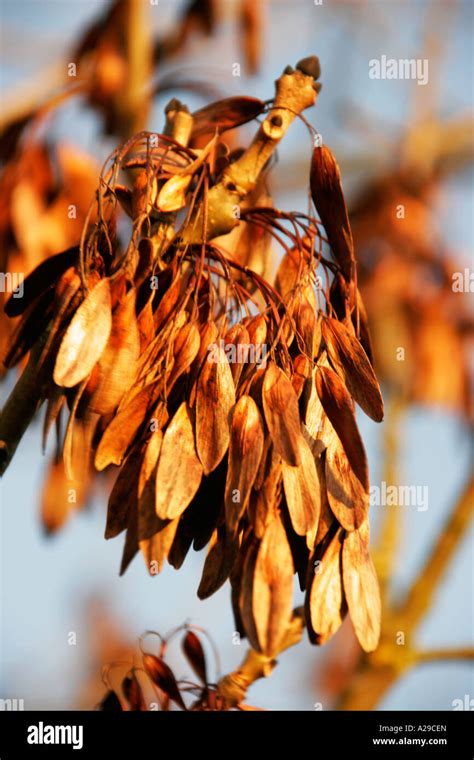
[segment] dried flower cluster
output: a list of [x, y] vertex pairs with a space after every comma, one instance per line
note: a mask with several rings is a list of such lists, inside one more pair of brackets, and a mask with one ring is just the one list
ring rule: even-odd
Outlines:
[[[175, 100], [169, 104], [165, 134], [140, 133], [112, 155], [102, 171], [93, 209], [97, 222], [85, 225], [80, 244], [46, 260], [24, 282], [24, 298], [7, 302], [7, 315], [21, 318], [6, 353], [5, 365], [12, 366], [30, 352], [29, 363], [0, 420], [5, 467], [39, 402], [47, 400], [44, 434], [56, 423], [66, 478], [87, 483], [94, 470], [119, 469], [109, 500], [105, 535], [108, 539], [126, 532], [122, 573], [140, 550], [152, 575], [160, 570], [165, 560], [179, 569], [191, 545], [197, 551], [210, 544], [197, 594], [206, 599], [230, 578], [236, 627], [257, 651], [271, 657], [278, 652], [292, 616], [293, 577], [296, 572], [306, 595], [306, 623], [311, 641], [323, 644], [338, 628], [348, 609], [360, 644], [369, 652], [378, 645], [381, 600], [369, 551], [369, 485], [367, 459], [356, 422], [354, 401], [376, 422], [383, 418], [383, 402], [371, 363], [367, 319], [357, 287], [354, 247], [337, 164], [328, 147], [314, 147], [310, 178], [312, 197], [320, 218], [277, 210], [270, 202], [258, 206], [269, 158], [295, 116], [313, 103], [319, 90], [317, 58], [287, 68], [277, 83], [277, 95], [270, 105], [251, 98], [232, 98], [215, 103], [192, 115]], [[273, 284], [244, 263], [255, 246], [269, 246], [274, 240], [284, 253]], [[264, 118], [249, 149], [230, 151], [222, 134], [262, 114]], [[240, 221], [242, 232], [228, 251], [225, 238]], [[323, 256], [321, 223], [334, 258]], [[64, 437], [59, 434], [62, 412], [69, 416]], [[24, 401], [19, 424], [18, 399]]]

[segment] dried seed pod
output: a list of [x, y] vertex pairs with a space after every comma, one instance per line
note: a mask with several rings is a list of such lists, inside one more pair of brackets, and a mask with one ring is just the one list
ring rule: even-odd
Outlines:
[[203, 362], [207, 359], [209, 350], [214, 344], [218, 336], [218, 329], [215, 323], [211, 321], [208, 321], [202, 326], [200, 332], [200, 347], [197, 355], [193, 363], [193, 368], [195, 367], [199, 370], [202, 368]]
[[374, 354], [369, 326], [369, 321], [367, 313], [360, 291], [357, 289], [357, 310], [353, 310], [352, 319], [355, 328], [358, 320], [359, 324], [359, 339], [362, 346], [371, 365], [375, 364], [373, 358]]
[[313, 359], [314, 336], [316, 327], [316, 315], [313, 306], [305, 299], [299, 301], [296, 309], [294, 309], [293, 316], [296, 328], [298, 340], [299, 350], [304, 352], [308, 358]]
[[368, 468], [366, 455], [357, 425], [351, 399], [343, 383], [334, 371], [326, 367], [318, 367], [316, 378], [317, 391], [323, 407], [337, 434], [344, 448], [345, 453], [354, 473], [364, 488], [368, 491]]
[[190, 322], [184, 325], [177, 334], [173, 344], [174, 360], [174, 364], [169, 383], [170, 388], [183, 373], [187, 371], [198, 354], [200, 346], [200, 336], [198, 328], [195, 324]]
[[237, 530], [239, 522], [247, 507], [250, 498], [251, 490], [257, 474], [263, 450], [264, 435], [263, 424], [258, 408], [254, 400], [248, 396], [242, 396], [235, 406], [232, 417], [227, 477], [225, 491], [226, 526], [232, 534]]
[[157, 194], [157, 184], [156, 177], [152, 177], [150, 182], [148, 174], [145, 170], [137, 170], [134, 180], [131, 198], [132, 204], [132, 219], [135, 221], [149, 214], [153, 208], [153, 204]]
[[292, 249], [283, 256], [279, 265], [275, 278], [275, 288], [280, 295], [287, 301], [300, 279], [300, 274], [304, 267], [303, 258], [301, 252], [297, 249]]
[[351, 619], [357, 637], [362, 648], [367, 652], [374, 651], [377, 647], [380, 635], [381, 613], [381, 604], [380, 593], [375, 569], [369, 553], [369, 527], [367, 521], [359, 529], [346, 534], [343, 544], [342, 560], [344, 589]]
[[156, 205], [159, 211], [167, 213], [177, 211], [186, 205], [186, 194], [189, 188], [192, 178], [192, 174], [176, 175], [167, 180], [160, 190], [157, 197]]
[[267, 325], [267, 321], [263, 315], [257, 315], [246, 323], [246, 329], [248, 333], [249, 343], [255, 346], [262, 346], [267, 339], [268, 330]]
[[236, 619], [254, 649], [259, 650], [260, 645], [256, 628], [253, 610], [253, 584], [255, 572], [255, 568], [258, 552], [260, 542], [255, 540], [253, 537], [248, 537], [247, 541], [243, 543], [242, 553], [236, 566], [241, 571], [238, 578], [236, 571], [233, 575], [233, 584], [235, 584], [235, 593], [238, 593], [238, 608], [235, 614]]
[[140, 340], [135, 313], [136, 291], [132, 288], [112, 314], [112, 327], [107, 344], [97, 365], [98, 373], [95, 388], [90, 397], [88, 408], [92, 411], [102, 415], [108, 415], [114, 411], [135, 379], [140, 347]]
[[267, 464], [264, 472], [262, 476], [263, 480], [258, 489], [253, 492], [248, 511], [249, 520], [253, 528], [254, 533], [257, 538], [262, 538], [267, 527], [276, 514], [281, 501], [282, 477], [282, 459], [273, 449], [270, 443], [270, 449], [267, 456]]
[[196, 447], [204, 469], [204, 473], [208, 474], [215, 469], [227, 451], [230, 436], [229, 421], [230, 412], [235, 403], [235, 390], [231, 370], [222, 346], [216, 345], [205, 363], [198, 380], [196, 403]]
[[326, 450], [325, 463], [325, 474], [328, 500], [332, 511], [338, 521], [346, 530], [351, 531], [361, 526], [367, 516], [369, 508], [369, 495], [368, 478], [363, 484], [355, 474], [349, 462], [339, 439], [335, 437]]
[[343, 381], [354, 399], [371, 418], [379, 423], [383, 418], [383, 402], [378, 382], [365, 352], [355, 335], [351, 334], [342, 322], [325, 316], [322, 323], [322, 332], [330, 360], [336, 371]]
[[92, 455], [92, 448], [93, 440], [98, 419], [96, 415], [86, 415], [80, 419], [76, 417], [76, 413], [81, 394], [80, 389], [76, 396], [67, 427], [63, 445], [63, 458], [66, 476], [70, 479], [76, 479], [84, 481], [89, 480]]
[[54, 386], [47, 400], [47, 406], [43, 424], [42, 437], [42, 446], [43, 454], [45, 451], [49, 432], [53, 423], [56, 423], [57, 430], [60, 423], [60, 417], [65, 399], [65, 394], [59, 387]]
[[326, 452], [325, 450], [316, 461], [317, 472], [320, 485], [321, 504], [320, 515], [316, 534], [314, 538], [314, 542], [313, 546], [317, 547], [325, 538], [334, 524], [334, 519], [335, 515], [331, 508], [328, 496], [325, 470], [326, 462]]
[[199, 377], [205, 361], [207, 360], [210, 351], [214, 351], [214, 345], [219, 333], [218, 329], [215, 323], [211, 321], [205, 323], [200, 329], [200, 346], [197, 354], [190, 368], [190, 383], [191, 389], [189, 395], [189, 404], [192, 409], [195, 405]]
[[221, 133], [227, 130], [232, 129], [256, 118], [263, 110], [265, 105], [262, 101], [255, 98], [241, 96], [223, 99], [210, 104], [192, 113], [193, 121], [193, 128], [191, 138], [193, 140], [204, 135], [213, 135], [217, 130]]
[[208, 681], [207, 682], [206, 662], [203, 648], [199, 639], [193, 631], [188, 630], [182, 642], [182, 648], [185, 655], [192, 667], [194, 671], [203, 684], [206, 685]]
[[203, 470], [196, 453], [193, 428], [187, 404], [183, 401], [166, 429], [161, 448], [156, 477], [156, 497], [155, 506], [157, 516], [161, 519], [172, 519], [181, 515], [191, 501], [200, 485]]
[[164, 294], [154, 315], [155, 328], [155, 332], [157, 335], [164, 325], [171, 316], [177, 304], [181, 291], [182, 285], [182, 281], [180, 277], [177, 277]]
[[[56, 358], [58, 349], [63, 336], [64, 325], [67, 325], [71, 317], [79, 307], [82, 301], [81, 286], [81, 279], [75, 267], [71, 267], [62, 274], [57, 283], [55, 289], [54, 298], [55, 308], [49, 330], [49, 335], [42, 351], [41, 357], [39, 361], [39, 366], [45, 365], [54, 357]], [[92, 289], [99, 282], [100, 278], [96, 271], [92, 271], [86, 278], [87, 285]]]
[[309, 243], [309, 239], [305, 238], [302, 242], [302, 247], [292, 249], [283, 256], [276, 274], [275, 281], [275, 289], [287, 303], [294, 291], [298, 290], [314, 310], [317, 314], [317, 304], [313, 286], [310, 277], [311, 247]]
[[143, 456], [141, 461], [139, 474], [137, 491], [138, 507], [138, 537], [139, 541], [145, 540], [153, 536], [156, 532], [160, 530], [163, 524], [157, 516], [155, 504], [157, 466], [159, 456], [161, 449], [163, 437], [163, 432], [159, 429], [154, 431], [144, 446]]
[[176, 569], [179, 569], [182, 565], [192, 544], [192, 535], [189, 535], [185, 522], [185, 517], [182, 516], [179, 520], [174, 540], [168, 554], [168, 561], [170, 565]]
[[248, 358], [247, 354], [250, 344], [250, 337], [247, 329], [242, 323], [238, 323], [231, 328], [226, 335], [224, 340], [226, 353], [230, 351], [235, 354], [234, 360], [231, 364], [231, 370], [235, 387], [237, 387], [244, 365]]
[[282, 470], [284, 489], [288, 509], [293, 527], [296, 533], [302, 536], [317, 529], [321, 504], [320, 486], [313, 453], [302, 435], [299, 440], [299, 449], [300, 465], [295, 467], [291, 466], [283, 459], [282, 464]]
[[305, 602], [307, 615], [311, 625], [310, 635], [313, 642], [319, 644], [325, 643], [340, 627], [347, 611], [342, 579], [342, 529], [338, 529], [324, 547], [316, 551], [311, 560], [310, 579]]
[[156, 521], [160, 524], [160, 528], [152, 535], [146, 538], [139, 540], [139, 547], [143, 556], [150, 575], [155, 576], [161, 572], [165, 560], [168, 556], [172, 547], [180, 521], [180, 517], [177, 517], [172, 520], [161, 521], [155, 516]]
[[146, 710], [146, 705], [142, 690], [134, 671], [131, 676], [126, 676], [122, 682], [122, 690], [126, 699], [130, 706], [130, 711], [141, 711]]
[[242, 589], [241, 613], [246, 632], [253, 647], [271, 657], [278, 651], [278, 647], [287, 629], [291, 616], [294, 566], [291, 552], [285, 530], [278, 515], [266, 529], [265, 534], [257, 549], [254, 566], [251, 562], [249, 568], [250, 572], [244, 573]]
[[293, 361], [293, 372], [291, 382], [297, 396], [299, 399], [307, 380], [312, 375], [312, 370], [310, 362], [304, 354], [298, 354]]
[[287, 463], [295, 467], [301, 463], [300, 446], [300, 440], [302, 436], [297, 396], [289, 380], [285, 374], [274, 362], [271, 362], [265, 372], [262, 395], [265, 418], [275, 448]]
[[66, 522], [72, 511], [81, 509], [85, 503], [89, 485], [88, 481], [67, 478], [63, 461], [56, 462], [54, 459], [48, 466], [41, 494], [41, 518], [43, 526], [47, 534], [56, 533]]
[[38, 298], [24, 311], [20, 320], [10, 335], [8, 341], [2, 361], [3, 365], [7, 368], [12, 368], [22, 359], [23, 359], [43, 333], [45, 324], [48, 322], [52, 312], [53, 298], [53, 290], [48, 290]]
[[123, 711], [122, 705], [117, 695], [114, 690], [109, 690], [101, 701], [97, 709], [100, 711]]
[[142, 355], [153, 339], [155, 334], [154, 322], [153, 315], [152, 298], [149, 299], [138, 315], [137, 322], [140, 343], [139, 354]]
[[129, 218], [133, 218], [132, 192], [129, 188], [125, 186], [120, 184], [116, 184], [114, 190], [115, 195], [121, 206]]
[[[306, 215], [276, 209], [266, 189], [265, 168], [272, 150], [299, 111], [314, 102], [320, 63], [312, 56], [287, 69], [278, 82], [275, 101], [233, 97], [204, 107], [192, 116], [175, 100], [168, 105], [165, 133], [155, 142], [147, 132], [136, 135], [105, 164], [96, 195], [96, 215], [88, 215], [80, 246], [40, 267], [25, 282], [25, 299], [7, 304], [7, 312], [22, 318], [7, 358], [18, 361], [35, 346], [23, 385], [38, 382], [26, 415], [8, 411], [6, 443], [10, 444], [10, 429], [34, 412], [41, 399], [49, 400], [44, 434], [56, 419], [59, 450], [59, 414], [65, 399], [71, 411], [63, 446], [64, 477], [80, 474], [89, 485], [91, 453], [99, 470], [115, 463], [120, 467], [108, 504], [106, 536], [125, 532], [121, 574], [140, 550], [152, 575], [161, 571], [165, 560], [178, 569], [192, 546], [197, 551], [210, 544], [197, 594], [207, 598], [230, 577], [236, 628], [270, 659], [279, 651], [290, 621], [293, 574], [297, 572], [302, 591], [308, 583], [307, 620], [310, 638], [320, 644], [340, 626], [347, 594], [358, 635], [370, 649], [376, 628], [369, 602], [349, 575], [361, 561], [369, 590], [373, 580], [363, 554], [368, 503], [368, 467], [356, 423], [351, 395], [375, 419], [382, 419], [382, 401], [373, 370], [361, 346], [368, 343], [367, 321], [357, 289], [352, 238], [337, 165], [327, 147], [314, 151], [310, 186], [337, 264], [326, 261], [319, 224]], [[204, 688], [193, 709], [228, 706], [208, 684], [203, 649], [193, 633], [187, 633], [184, 649]], [[145, 668], [160, 692], [162, 707], [168, 710], [170, 698], [185, 709], [178, 682], [160, 660], [146, 655]], [[268, 114], [249, 150], [230, 150], [218, 135], [264, 112]], [[137, 668], [123, 681], [130, 709], [143, 709], [142, 678]], [[273, 287], [269, 279], [270, 247], [280, 242], [284, 253]], [[203, 16], [195, 7], [211, 9], [209, 0], [192, 4], [184, 25]], [[320, 578], [311, 571], [310, 556], [327, 563], [328, 574]], [[12, 229], [17, 243], [26, 240], [17, 208]], [[56, 526], [65, 515], [50, 502], [48, 525]], [[320, 308], [320, 271], [325, 279], [326, 318]], [[256, 18], [251, 1], [242, 3], [245, 18]], [[56, 482], [60, 492], [67, 481], [50, 478], [48, 499]], [[131, 219], [121, 226], [121, 206]], [[127, 176], [129, 188], [116, 182], [120, 176]], [[234, 203], [239, 203], [241, 223], [235, 218]], [[52, 175], [44, 188], [55, 189]], [[343, 538], [341, 582], [341, 546], [334, 537]]]
[[[303, 429], [304, 435], [312, 450], [315, 457], [319, 457], [322, 453], [330, 444], [336, 435], [334, 428], [329, 419], [325, 411], [318, 394], [316, 385], [317, 367], [312, 372], [307, 399], [305, 417], [305, 423]], [[323, 363], [318, 366], [324, 366]]]
[[124, 399], [119, 409], [105, 430], [100, 441], [96, 452], [94, 464], [96, 469], [100, 471], [111, 464], [121, 464], [128, 448], [133, 441], [138, 431], [143, 424], [158, 392], [158, 384], [154, 382], [145, 386], [128, 399]]
[[203, 476], [199, 490], [183, 516], [183, 526], [192, 538], [194, 551], [199, 551], [208, 544], [217, 525], [221, 525], [223, 516], [223, 497], [225, 486], [227, 464], [224, 460], [209, 476]]
[[76, 246], [53, 256], [49, 257], [39, 264], [24, 280], [22, 284], [22, 298], [16, 298], [13, 293], [5, 303], [4, 310], [8, 317], [17, 317], [24, 313], [29, 306], [57, 282], [64, 272], [75, 265], [78, 256], [79, 248]]
[[138, 496], [138, 481], [143, 453], [140, 448], [137, 448], [130, 453], [119, 472], [109, 497], [107, 512], [107, 520], [105, 534], [106, 539], [112, 538], [118, 535], [128, 527], [130, 514], [136, 504]]
[[204, 599], [210, 596], [222, 586], [229, 577], [238, 555], [239, 547], [238, 536], [232, 536], [223, 529], [216, 529], [211, 539], [207, 556], [205, 561], [202, 575], [197, 594], [200, 599]]
[[105, 277], [91, 290], [77, 310], [65, 334], [57, 355], [53, 376], [54, 382], [58, 385], [65, 387], [73, 387], [87, 377], [95, 364], [100, 358], [109, 338], [112, 324], [110, 282]]
[[311, 192], [313, 201], [327, 235], [332, 252], [344, 275], [349, 282], [353, 279], [355, 271], [355, 263], [354, 248], [350, 223], [341, 183], [340, 171], [334, 156], [329, 148], [325, 144], [314, 148], [313, 152], [310, 177]]
[[137, 526], [138, 528], [138, 517], [136, 505], [134, 502], [129, 511], [129, 516], [126, 533], [125, 540], [120, 569], [120, 575], [123, 575], [131, 562], [139, 550], [138, 535]]
[[146, 672], [154, 683], [166, 694], [184, 710], [187, 709], [179, 690], [176, 680], [169, 666], [160, 658], [147, 653], [143, 655], [143, 664]]

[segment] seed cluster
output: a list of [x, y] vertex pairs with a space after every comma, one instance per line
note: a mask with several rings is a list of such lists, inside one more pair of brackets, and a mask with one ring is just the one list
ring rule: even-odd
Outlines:
[[[194, 115], [189, 145], [199, 139], [201, 147], [186, 148], [170, 136], [142, 132], [113, 154], [102, 171], [93, 210], [95, 221], [84, 226], [81, 244], [44, 261], [24, 282], [24, 298], [7, 302], [7, 315], [21, 318], [8, 347], [5, 364], [12, 367], [28, 353], [47, 406], [44, 434], [67, 413], [66, 435], [57, 435], [67, 479], [90, 483], [94, 471], [119, 468], [108, 502], [106, 539], [126, 532], [121, 573], [140, 550], [152, 575], [160, 571], [165, 560], [179, 569], [189, 550], [209, 546], [198, 590], [199, 598], [209, 597], [230, 578], [236, 628], [255, 649], [270, 657], [277, 653], [291, 619], [294, 573], [306, 595], [306, 622], [311, 642], [322, 644], [336, 631], [348, 609], [360, 643], [367, 652], [376, 648], [380, 623], [379, 591], [369, 551], [369, 486], [367, 460], [355, 417], [355, 401], [376, 422], [383, 418], [383, 403], [371, 362], [367, 320], [358, 289], [352, 237], [337, 164], [328, 147], [315, 147], [311, 167], [311, 194], [321, 220], [254, 202], [262, 193], [262, 178], [249, 182], [244, 204], [240, 182], [225, 185], [243, 152], [229, 150], [221, 134], [265, 112], [266, 104], [251, 98], [232, 98], [212, 104]], [[252, 247], [278, 243], [284, 253], [274, 280], [246, 265]], [[243, 230], [236, 250], [228, 251], [220, 217], [219, 192], [231, 207], [237, 205]], [[309, 58], [296, 75], [314, 84], [314, 64]], [[270, 115], [269, 141], [287, 117], [279, 105], [280, 120]], [[323, 239], [329, 244], [333, 258], [323, 256]], [[282, 76], [288, 90], [293, 73]]]

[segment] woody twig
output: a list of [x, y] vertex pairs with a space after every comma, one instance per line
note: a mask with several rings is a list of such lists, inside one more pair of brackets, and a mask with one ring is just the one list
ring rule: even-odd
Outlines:
[[[226, 168], [220, 181], [209, 191], [206, 226], [206, 236], [208, 240], [228, 233], [239, 223], [234, 210], [256, 185], [262, 171], [296, 117], [315, 103], [319, 86], [316, 82], [320, 72], [319, 61], [315, 56], [299, 61], [295, 70], [288, 66], [276, 83], [276, 95], [274, 101], [251, 144], [241, 157]], [[183, 245], [202, 242], [204, 234], [203, 230], [204, 218], [202, 211], [198, 211], [195, 218], [188, 226], [182, 237]]]
[[249, 649], [241, 665], [235, 670], [221, 679], [218, 684], [218, 691], [228, 704], [233, 707], [243, 703], [250, 686], [258, 680], [269, 676], [277, 663], [275, 657], [287, 649], [297, 644], [301, 639], [304, 628], [304, 613], [302, 607], [295, 609], [286, 633], [282, 640], [273, 658], [258, 652], [254, 649]]

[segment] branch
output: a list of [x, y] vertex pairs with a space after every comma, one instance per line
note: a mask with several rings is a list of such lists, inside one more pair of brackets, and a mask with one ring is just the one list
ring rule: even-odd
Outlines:
[[[400, 510], [393, 506], [385, 509], [378, 539], [373, 551], [373, 556], [377, 571], [384, 609], [388, 604], [389, 590], [389, 583], [391, 578], [400, 536]], [[405, 402], [401, 397], [397, 396], [392, 400], [389, 408], [386, 413], [386, 421], [384, 427], [384, 468], [383, 473], [385, 481], [389, 484], [397, 483], [399, 479], [400, 439], [401, 428], [405, 409]]]
[[402, 673], [418, 664], [446, 660], [474, 659], [474, 650], [467, 648], [456, 650], [447, 649], [424, 652], [417, 652], [406, 645], [402, 647], [396, 644], [396, 631], [404, 631], [407, 640], [431, 605], [437, 587], [469, 523], [472, 513], [472, 504], [474, 496], [474, 478], [471, 477], [447, 521], [419, 575], [414, 582], [405, 602], [394, 610], [389, 605], [385, 612], [381, 639], [378, 649], [369, 655], [363, 654], [349, 684], [338, 700], [336, 709], [345, 710], [373, 710], [379, 703], [383, 696], [397, 680]]
[[468, 526], [472, 515], [472, 508], [474, 500], [474, 477], [470, 477], [463, 492], [441, 531], [437, 540], [428, 558], [413, 584], [404, 602], [395, 609], [396, 616], [403, 621], [406, 631], [413, 630], [419, 623], [432, 604], [433, 598], [439, 582]]
[[168, 104], [165, 109], [166, 121], [164, 129], [164, 135], [172, 138], [181, 145], [185, 147], [188, 145], [191, 136], [193, 124], [193, 118], [186, 106], [174, 97]]
[[[235, 707], [241, 704], [245, 698], [249, 687], [256, 681], [262, 678], [268, 677], [278, 662], [273, 658], [249, 648], [245, 658], [239, 668], [221, 679], [217, 686], [219, 692], [229, 705]], [[292, 619], [276, 654], [279, 654], [298, 643], [301, 639], [304, 627], [304, 612], [302, 607], [294, 609]]]
[[392, 644], [388, 644], [384, 655], [377, 652], [364, 656], [349, 684], [336, 704], [336, 709], [345, 711], [358, 710], [374, 710], [379, 705], [382, 698], [397, 681], [403, 673], [415, 666], [426, 663], [448, 661], [474, 660], [474, 649], [468, 648], [435, 650], [423, 652], [418, 652]]
[[[209, 192], [208, 200], [206, 240], [229, 233], [239, 222], [234, 210], [256, 185], [262, 171], [294, 119], [306, 109], [314, 104], [316, 100], [315, 78], [319, 77], [319, 63], [317, 57], [298, 62], [296, 72], [288, 67], [276, 83], [276, 96], [267, 116], [261, 125], [250, 146], [240, 158], [226, 168], [221, 179]], [[199, 210], [182, 235], [182, 244], [200, 244], [204, 239], [203, 224], [204, 214]], [[310, 70], [311, 74], [303, 73]]]
[[146, 127], [150, 104], [149, 89], [147, 85], [152, 71], [152, 47], [150, 23], [146, 16], [145, 6], [148, 5], [142, 0], [126, 0], [125, 23], [125, 39], [126, 57], [128, 65], [127, 82], [124, 91], [117, 100], [120, 113], [119, 128], [124, 141]]
[[362, 710], [374, 710], [379, 703], [382, 697], [398, 679], [400, 675], [400, 670], [393, 665], [387, 665], [375, 668], [364, 660], [352, 677], [350, 683], [336, 703], [335, 709], [343, 711]]
[[444, 649], [423, 651], [416, 654], [417, 663], [421, 664], [424, 663], [429, 663], [443, 661], [447, 661], [474, 660], [474, 648], [465, 647], [467, 648], [451, 649]]

